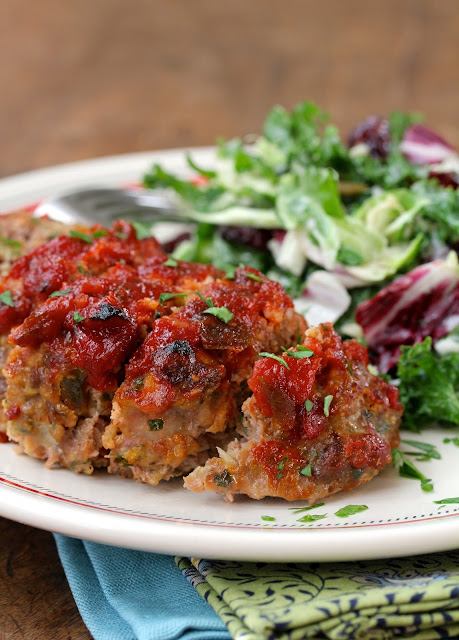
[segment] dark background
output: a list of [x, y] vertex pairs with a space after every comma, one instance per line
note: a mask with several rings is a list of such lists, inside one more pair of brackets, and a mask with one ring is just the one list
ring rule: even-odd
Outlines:
[[[289, 107], [302, 100], [311, 99], [330, 112], [344, 134], [368, 114], [384, 115], [395, 109], [423, 111], [428, 124], [454, 144], [459, 145], [459, 94], [458, 90], [459, 48], [459, 3], [455, 0], [251, 0], [80, 0], [71, 3], [60, 0], [0, 0], [0, 176], [65, 162], [105, 155], [162, 148], [212, 144], [218, 136], [229, 137], [260, 130], [266, 111], [276, 102]], [[0, 519], [0, 639], [83, 640], [90, 638], [78, 614], [59, 563], [51, 534]]]

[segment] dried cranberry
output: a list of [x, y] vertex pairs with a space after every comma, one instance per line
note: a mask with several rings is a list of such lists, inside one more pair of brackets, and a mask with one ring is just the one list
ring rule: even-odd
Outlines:
[[260, 229], [242, 226], [219, 226], [219, 233], [227, 242], [245, 245], [260, 250], [265, 250], [268, 242], [272, 237], [272, 232], [264, 229]]
[[348, 147], [352, 147], [358, 144], [364, 143], [368, 148], [371, 156], [385, 160], [389, 152], [390, 146], [390, 132], [388, 120], [375, 116], [370, 116], [355, 127], [348, 137]]

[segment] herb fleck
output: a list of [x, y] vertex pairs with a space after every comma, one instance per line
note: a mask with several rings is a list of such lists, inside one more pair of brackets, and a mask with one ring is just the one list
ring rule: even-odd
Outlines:
[[163, 429], [164, 423], [163, 419], [158, 418], [156, 419], [149, 419], [147, 422], [150, 431], [155, 431]]
[[235, 277], [236, 272], [237, 268], [236, 266], [229, 266], [224, 276], [224, 279], [233, 280]]
[[195, 292], [202, 301], [210, 308], [214, 307], [212, 299], [210, 297], [206, 298], [197, 290], [195, 290]]
[[169, 257], [163, 264], [163, 266], [176, 267], [178, 266], [178, 263], [176, 259], [171, 256], [169, 256]]
[[444, 444], [453, 443], [454, 445], [459, 447], [459, 437], [455, 437], [451, 438], [444, 438], [443, 441]]
[[15, 241], [9, 238], [4, 236], [0, 236], [0, 242], [5, 245], [14, 248], [21, 248], [22, 244], [21, 242]]
[[308, 464], [308, 465], [301, 469], [299, 469], [299, 473], [304, 476], [311, 477], [312, 473], [311, 464]]
[[272, 353], [265, 352], [261, 352], [260, 351], [259, 356], [272, 358], [280, 363], [286, 368], [290, 371], [290, 368], [285, 359]]
[[222, 473], [218, 474], [215, 475], [213, 479], [214, 482], [217, 486], [226, 488], [227, 487], [233, 482], [233, 478], [227, 469], [225, 469]]
[[90, 236], [88, 234], [73, 230], [72, 229], [69, 233], [69, 237], [72, 238], [76, 238], [81, 240], [89, 244], [92, 244], [93, 240], [94, 239]]
[[313, 402], [308, 399], [306, 399], [304, 403], [304, 406], [307, 412], [309, 412], [313, 407]]
[[173, 298], [180, 297], [185, 297], [188, 295], [185, 293], [161, 293], [159, 297], [159, 305], [164, 304], [162, 303]]
[[225, 307], [213, 307], [213, 306], [204, 310], [203, 313], [215, 316], [226, 324], [227, 324], [233, 319], [234, 315], [230, 310]]
[[126, 240], [127, 238], [127, 234], [123, 232], [119, 231], [115, 231], [114, 234], [117, 237], [123, 240]]
[[12, 300], [12, 295], [10, 290], [6, 290], [6, 291], [0, 294], [0, 300], [3, 304], [12, 308], [14, 308], [15, 305], [13, 299]]
[[347, 506], [340, 509], [336, 512], [335, 513], [336, 516], [341, 517], [346, 517], [359, 513], [368, 509], [368, 506], [364, 505], [347, 505]]
[[78, 323], [84, 320], [84, 318], [82, 317], [78, 311], [75, 311], [73, 315], [73, 318], [76, 323]]
[[121, 456], [117, 456], [114, 458], [114, 462], [122, 466], [132, 466], [126, 459]]
[[311, 350], [307, 348], [300, 345], [296, 346], [297, 351], [290, 351], [282, 347], [282, 350], [285, 352], [287, 356], [293, 357], [299, 359], [307, 358], [313, 356], [314, 352]]
[[324, 409], [323, 409], [325, 417], [329, 417], [329, 411], [331, 403], [333, 399], [333, 395], [327, 395], [324, 400]]
[[142, 387], [144, 383], [144, 379], [142, 377], [138, 377], [133, 381], [133, 385], [134, 389], [138, 390]]
[[319, 520], [325, 518], [329, 514], [306, 514], [306, 515], [297, 520], [297, 522], [311, 522]]
[[264, 282], [263, 278], [262, 278], [251, 272], [245, 271], [245, 275], [255, 281], [262, 282]]
[[399, 472], [399, 476], [420, 480], [422, 490], [427, 492], [433, 490], [432, 480], [427, 478], [411, 461], [406, 455], [405, 453], [398, 449], [392, 449], [393, 461], [393, 465]]
[[306, 511], [309, 511], [324, 506], [325, 502], [323, 502], [315, 504], [304, 507], [299, 507], [301, 508], [295, 507], [294, 507], [288, 509], [294, 511], [297, 515]]
[[433, 503], [445, 505], [446, 504], [459, 504], [459, 497], [454, 497], [452, 498], [446, 498], [441, 500], [435, 501]]
[[271, 516], [265, 515], [264, 515], [260, 518], [264, 521], [275, 521], [276, 519], [276, 518]]
[[71, 288], [67, 288], [69, 289], [60, 290], [52, 292], [49, 296], [49, 298], [56, 297], [60, 297], [66, 295], [72, 291], [72, 289]]
[[93, 238], [97, 239], [108, 235], [108, 231], [104, 229], [100, 229], [93, 232]]

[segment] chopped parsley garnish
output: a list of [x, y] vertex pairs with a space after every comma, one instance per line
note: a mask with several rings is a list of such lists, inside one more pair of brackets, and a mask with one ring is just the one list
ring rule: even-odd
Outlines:
[[427, 478], [411, 461], [410, 459], [406, 457], [406, 454], [398, 449], [392, 449], [394, 467], [398, 469], [400, 476], [420, 480], [422, 490], [427, 492], [433, 490], [432, 480]]
[[290, 351], [283, 347], [281, 347], [282, 351], [288, 356], [293, 357], [297, 359], [301, 359], [310, 357], [314, 355], [314, 352], [307, 348], [299, 345], [296, 346], [297, 351]]
[[336, 512], [335, 513], [336, 516], [341, 517], [347, 517], [367, 510], [369, 506], [363, 505], [347, 505], [347, 506], [340, 509]]
[[302, 475], [307, 477], [311, 477], [312, 473], [311, 464], [309, 464], [307, 465], [301, 469], [298, 470], [301, 476]]
[[324, 409], [323, 409], [325, 417], [329, 417], [329, 411], [331, 403], [333, 399], [333, 395], [327, 395], [324, 399]]
[[92, 244], [93, 240], [93, 238], [89, 235], [88, 234], [73, 230], [72, 229], [69, 233], [69, 237], [72, 238], [76, 238], [81, 240], [89, 244]]
[[304, 403], [304, 406], [307, 412], [309, 412], [313, 407], [313, 402], [308, 399], [306, 399]]
[[72, 289], [71, 288], [67, 288], [69, 289], [60, 290], [52, 292], [49, 296], [50, 298], [55, 297], [60, 297], [66, 295], [72, 291]]
[[104, 229], [100, 229], [93, 232], [93, 238], [97, 239], [108, 235], [108, 231]]
[[10, 290], [6, 290], [6, 291], [0, 294], [0, 300], [3, 304], [12, 308], [16, 307], [12, 298], [12, 295]]
[[448, 504], [459, 504], [459, 497], [454, 497], [452, 498], [447, 498], [436, 501], [433, 502], [437, 504], [443, 504], [441, 505]]
[[214, 306], [213, 303], [212, 299], [210, 297], [206, 298], [197, 290], [195, 290], [195, 292], [198, 296], [207, 306], [207, 307], [211, 308]]
[[79, 264], [78, 263], [77, 268], [80, 274], [84, 275], [88, 275], [81, 264]]
[[150, 431], [157, 431], [162, 429], [164, 425], [164, 421], [162, 419], [158, 418], [156, 419], [149, 419], [147, 422]]
[[455, 437], [451, 438], [444, 438], [443, 441], [444, 444], [453, 443], [454, 445], [459, 447], [459, 437]]
[[235, 266], [229, 266], [224, 276], [224, 279], [232, 280], [236, 277], [235, 276], [237, 270], [237, 267]]
[[21, 248], [22, 244], [21, 242], [15, 241], [9, 238], [4, 236], [0, 236], [0, 242], [3, 244], [12, 248]]
[[213, 307], [206, 308], [203, 312], [204, 313], [215, 316], [226, 324], [227, 324], [233, 319], [234, 315], [230, 310], [225, 307]]
[[245, 275], [255, 281], [262, 282], [264, 282], [263, 278], [260, 277], [255, 274], [251, 273], [252, 272], [245, 271]]
[[412, 440], [402, 440], [402, 443], [409, 445], [419, 450], [420, 451], [413, 451], [403, 452], [407, 455], [415, 456], [417, 461], [428, 461], [431, 459], [441, 459], [441, 456], [437, 449], [435, 445], [430, 444]]
[[122, 466], [132, 466], [126, 459], [121, 456], [117, 456], [114, 458], [114, 462]]
[[285, 462], [289, 461], [289, 458], [287, 457], [285, 458], [284, 458], [278, 463], [277, 468], [279, 469], [279, 473], [277, 474], [276, 479], [279, 479], [283, 477], [283, 470]]
[[195, 292], [202, 301], [209, 307], [202, 312], [207, 314], [212, 315], [227, 324], [233, 319], [234, 315], [230, 310], [223, 306], [221, 307], [216, 307], [210, 297], [206, 298], [197, 290]]
[[126, 240], [128, 236], [127, 235], [126, 233], [119, 231], [115, 231], [114, 234], [117, 237], [123, 240]]
[[264, 521], [275, 521], [276, 519], [277, 518], [270, 516], [264, 515], [260, 518]]
[[259, 356], [272, 358], [280, 363], [289, 370], [290, 368], [285, 359], [272, 353], [266, 352], [261, 352], [260, 351]]
[[312, 522], [325, 518], [329, 514], [307, 514], [305, 515], [296, 521], [301, 523], [305, 522]]
[[178, 261], [174, 258], [172, 256], [168, 256], [170, 257], [164, 262], [162, 266], [177, 267], [178, 265]]
[[350, 363], [348, 359], [346, 359], [346, 365], [351, 376], [353, 377], [353, 373]]
[[227, 469], [225, 469], [222, 473], [218, 474], [215, 475], [213, 479], [214, 482], [217, 486], [225, 488], [229, 486], [233, 481], [233, 478]]
[[73, 315], [73, 318], [76, 323], [78, 323], [84, 320], [83, 315], [82, 317], [78, 311], [75, 311]]
[[293, 511], [297, 514], [312, 510], [324, 506], [325, 502], [323, 502], [315, 504], [304, 507], [294, 507], [288, 509]]
[[165, 301], [178, 297], [185, 297], [188, 295], [185, 293], [161, 293], [159, 297], [159, 302], [158, 300], [159, 305], [163, 304]]
[[289, 460], [289, 458], [287, 457], [285, 458], [284, 458], [278, 463], [277, 468], [281, 470], [283, 469], [285, 462], [288, 462]]

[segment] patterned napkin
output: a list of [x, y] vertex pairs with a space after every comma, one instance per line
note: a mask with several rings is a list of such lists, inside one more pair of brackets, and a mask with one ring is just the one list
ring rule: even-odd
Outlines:
[[281, 564], [207, 561], [195, 559], [176, 559], [177, 564], [185, 576], [225, 622], [233, 637], [238, 640], [325, 638], [338, 639], [380, 640], [394, 638], [415, 638], [422, 640], [441, 638], [459, 638], [459, 550], [448, 554], [427, 555], [404, 559], [328, 564], [311, 563]]
[[309, 638], [328, 638], [332, 640], [388, 640], [392, 638], [415, 638], [421, 640], [444, 638], [459, 638], [459, 551], [400, 559], [329, 564], [309, 563], [268, 564], [176, 558], [175, 563], [171, 557], [106, 546], [56, 535], [59, 553], [71, 588], [83, 619], [96, 640], [231, 640], [297, 640]]

